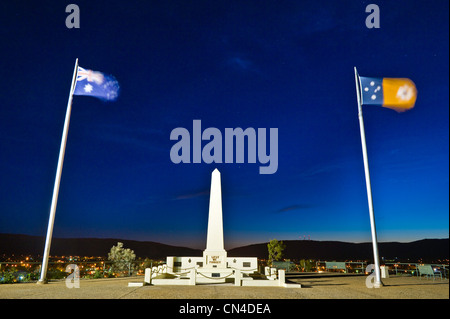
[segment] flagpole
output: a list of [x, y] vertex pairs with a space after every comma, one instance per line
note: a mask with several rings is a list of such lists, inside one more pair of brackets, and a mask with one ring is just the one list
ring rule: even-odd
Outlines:
[[51, 206], [46, 239], [44, 251], [43, 260], [41, 270], [41, 275], [38, 284], [48, 283], [46, 278], [47, 272], [49, 255], [56, 209], [60, 183], [65, 151], [70, 119], [72, 104], [73, 94], [75, 86], [77, 76], [78, 68], [78, 59], [77, 57], [75, 64], [71, 86], [69, 96], [65, 118], [65, 120], [61, 142], [59, 155], [57, 169], [54, 186]]
[[367, 152], [365, 134], [363, 118], [362, 110], [361, 97], [359, 77], [356, 67], [354, 68], [355, 74], [355, 79], [357, 96], [358, 108], [358, 114], [360, 127], [360, 131], [362, 147], [364, 163], [366, 184], [370, 217], [372, 240], [373, 249], [375, 268], [375, 278], [374, 287], [377, 288], [381, 287], [384, 284], [381, 282], [380, 267], [378, 249], [375, 222], [373, 204], [371, 187]]

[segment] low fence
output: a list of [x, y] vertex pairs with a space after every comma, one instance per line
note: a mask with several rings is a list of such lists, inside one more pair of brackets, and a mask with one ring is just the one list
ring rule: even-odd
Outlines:
[[[113, 262], [97, 260], [93, 261], [79, 261], [61, 260], [59, 261], [51, 261], [48, 265], [47, 278], [51, 280], [65, 279], [70, 273], [66, 271], [68, 265], [74, 264], [78, 266], [80, 278], [87, 278], [91, 279], [116, 277], [121, 276], [133, 276], [140, 275], [144, 276], [146, 268], [151, 268], [163, 264], [163, 262], [154, 262], [153, 264], [147, 261], [133, 261], [121, 270], [114, 269]], [[41, 262], [23, 260], [18, 262], [0, 262], [0, 283], [23, 282], [29, 282], [36, 281], [40, 278]], [[364, 261], [351, 262], [321, 261], [315, 261], [315, 267], [310, 271], [317, 272], [332, 272], [355, 273], [364, 274], [367, 267], [368, 263]], [[381, 264], [387, 267], [389, 275], [402, 276], [420, 276], [417, 267], [418, 263], [387, 263]], [[449, 278], [449, 264], [430, 264], [435, 272], [441, 272], [444, 279]], [[295, 271], [295, 268], [299, 269], [298, 265], [291, 262], [281, 263], [275, 268], [285, 269], [290, 272]]]
[[365, 269], [367, 268], [367, 262], [363, 261], [352, 262], [344, 261], [346, 262], [326, 261], [316, 261], [316, 271], [319, 272], [329, 272], [334, 271], [346, 273], [365, 273]]
[[[417, 269], [417, 265], [425, 265], [418, 263], [385, 263], [389, 270], [389, 275], [396, 275], [400, 276], [403, 275], [416, 276], [420, 276], [420, 275]], [[447, 279], [449, 275], [449, 264], [426, 264], [431, 266], [435, 272], [441, 272], [443, 277], [443, 278]]]
[[[342, 262], [316, 261], [316, 270], [319, 272], [327, 272], [334, 271], [348, 273], [365, 273], [367, 262]], [[388, 263], [382, 263], [381, 266], [386, 266], [388, 270], [389, 275], [394, 275], [399, 276], [403, 275], [414, 276], [420, 276], [420, 275], [417, 269], [417, 265], [424, 265], [419, 263]], [[449, 264], [426, 264], [431, 266], [435, 272], [441, 272], [443, 277], [447, 279], [449, 275]]]

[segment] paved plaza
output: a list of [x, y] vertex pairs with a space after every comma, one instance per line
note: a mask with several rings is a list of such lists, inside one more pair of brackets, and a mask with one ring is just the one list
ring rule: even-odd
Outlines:
[[7, 299], [449, 299], [449, 280], [436, 280], [404, 276], [392, 276], [383, 280], [384, 288], [366, 288], [366, 276], [336, 275], [307, 275], [291, 276], [287, 275], [287, 280], [294, 283], [300, 283], [302, 288], [264, 287], [236, 287], [232, 283], [189, 286], [156, 286], [150, 285], [139, 287], [128, 287], [129, 282], [143, 282], [143, 277], [103, 279], [81, 279], [79, 288], [67, 288], [64, 280], [52, 282], [44, 285], [39, 285], [35, 283], [5, 284], [0, 285], [0, 299]]

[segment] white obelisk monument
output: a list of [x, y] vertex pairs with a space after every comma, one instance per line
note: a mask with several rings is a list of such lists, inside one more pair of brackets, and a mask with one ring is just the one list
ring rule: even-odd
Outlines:
[[[206, 248], [203, 252], [203, 256], [187, 257], [168, 256], [166, 262], [167, 272], [177, 275], [181, 273], [191, 272], [195, 269], [194, 274], [190, 277], [193, 283], [223, 283], [234, 278], [239, 278], [235, 281], [240, 285], [242, 280], [241, 274], [250, 274], [256, 271], [258, 267], [258, 261], [256, 257], [228, 257], [227, 252], [224, 248], [223, 216], [222, 209], [221, 175], [217, 168], [211, 174], [210, 200], [209, 207], [208, 220], [207, 239]], [[169, 280], [164, 284], [172, 284], [174, 281]], [[252, 278], [246, 276], [245, 280], [252, 280]], [[175, 281], [181, 284], [187, 281]]]
[[224, 248], [223, 221], [222, 212], [221, 176], [219, 171], [216, 168], [212, 173], [211, 182], [210, 197], [209, 212], [206, 248], [203, 253], [204, 261], [204, 268], [226, 268], [227, 254]]

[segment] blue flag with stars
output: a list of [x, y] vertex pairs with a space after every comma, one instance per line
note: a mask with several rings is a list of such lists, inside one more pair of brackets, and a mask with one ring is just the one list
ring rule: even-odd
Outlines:
[[119, 92], [119, 86], [118, 82], [114, 77], [110, 75], [106, 75], [100, 72], [85, 69], [81, 67], [78, 67], [77, 77], [75, 87], [73, 94], [78, 95], [92, 96], [100, 99], [106, 101], [114, 101], [118, 98]]
[[382, 86], [383, 78], [378, 78], [360, 77], [361, 84], [362, 88], [362, 98], [363, 104], [370, 105], [383, 105], [384, 100]]

